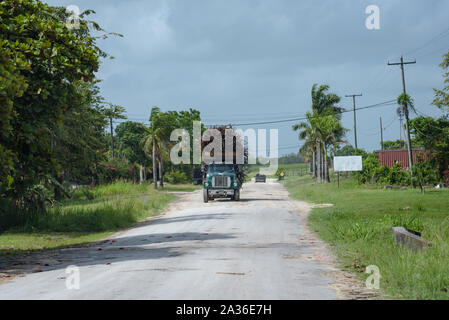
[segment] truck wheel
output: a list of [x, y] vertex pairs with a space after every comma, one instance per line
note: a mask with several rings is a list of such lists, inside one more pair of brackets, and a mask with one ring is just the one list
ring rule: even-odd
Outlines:
[[208, 191], [207, 189], [203, 189], [203, 199], [204, 203], [208, 203], [209, 198], [208, 195]]
[[234, 196], [233, 195], [233, 200], [238, 201], [240, 200], [240, 190], [236, 190]]

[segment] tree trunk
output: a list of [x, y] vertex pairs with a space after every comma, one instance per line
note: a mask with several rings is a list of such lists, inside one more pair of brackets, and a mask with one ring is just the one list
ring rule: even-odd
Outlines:
[[157, 181], [157, 171], [156, 148], [154, 141], [153, 139], [153, 149], [152, 153], [153, 161], [153, 176], [154, 186], [156, 190], [158, 188]]
[[111, 116], [110, 121], [110, 126], [111, 140], [112, 156], [113, 159], [114, 157], [114, 144], [113, 129], [113, 124], [112, 120], [113, 120]]
[[144, 166], [143, 169], [143, 173], [144, 179], [143, 177], [145, 184], [147, 180], [146, 171], [146, 166]]
[[319, 156], [320, 154], [319, 159], [319, 164], [318, 162], [319, 170], [319, 175], [320, 183], [324, 182], [323, 181], [323, 158], [322, 160], [323, 154], [321, 148], [321, 147], [320, 145]]
[[162, 188], [164, 187], [163, 174], [163, 162], [161, 158], [159, 161], [159, 171], [160, 183], [160, 187]]
[[320, 183], [321, 183], [321, 176], [322, 178], [321, 169], [321, 152], [320, 143], [318, 142], [317, 141], [316, 150], [317, 156], [316, 154], [317, 160], [316, 158], [317, 165], [316, 172], [317, 182]]
[[325, 175], [324, 158], [324, 153], [322, 148], [322, 146], [320, 150], [321, 154], [321, 182], [324, 183], [325, 181]]
[[315, 147], [313, 147], [312, 156], [312, 176], [315, 177], [316, 177], [316, 154]]
[[327, 153], [327, 149], [325, 143], [324, 146], [324, 182], [326, 183], [330, 183], [329, 170], [328, 160]]
[[140, 185], [143, 183], [143, 167], [144, 166], [140, 165], [139, 171]]
[[[55, 200], [61, 200], [63, 197], [62, 193], [59, 187], [60, 186], [55, 186], [54, 189], [54, 196]], [[62, 186], [63, 183], [63, 178], [61, 176], [57, 175], [55, 178]]]

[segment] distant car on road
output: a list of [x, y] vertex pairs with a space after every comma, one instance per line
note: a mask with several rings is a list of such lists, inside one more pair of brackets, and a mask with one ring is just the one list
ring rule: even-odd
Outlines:
[[255, 178], [255, 182], [258, 183], [256, 182], [261, 182], [266, 183], [266, 175], [258, 174], [257, 174]]

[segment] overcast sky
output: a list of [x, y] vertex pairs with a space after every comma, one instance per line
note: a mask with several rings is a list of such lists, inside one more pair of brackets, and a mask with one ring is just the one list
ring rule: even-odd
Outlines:
[[[164, 110], [178, 110], [193, 108], [200, 109], [204, 124], [245, 123], [287, 119], [303, 116], [311, 105], [310, 91], [313, 84], [329, 84], [332, 91], [341, 96], [343, 108], [352, 108], [352, 99], [343, 97], [348, 94], [363, 93], [363, 97], [357, 99], [358, 108], [398, 98], [402, 89], [400, 67], [387, 67], [387, 61], [397, 62], [402, 53], [407, 61], [417, 58], [417, 64], [406, 66], [407, 91], [415, 100], [416, 107], [423, 113], [438, 117], [438, 109], [430, 105], [433, 98], [433, 88], [443, 87], [442, 69], [438, 66], [449, 47], [449, 32], [441, 33], [449, 29], [449, 0], [387, 0], [383, 1], [345, 0], [167, 0], [74, 0], [62, 1], [50, 0], [49, 4], [62, 6], [77, 5], [81, 10], [94, 9], [97, 15], [89, 17], [101, 24], [106, 30], [123, 34], [124, 38], [111, 38], [98, 44], [117, 59], [103, 62], [98, 77], [103, 80], [101, 84], [102, 92], [107, 101], [125, 106], [130, 120], [147, 121], [151, 106], [157, 106]], [[357, 112], [359, 146], [368, 150], [380, 149], [379, 117], [383, 117], [385, 140], [399, 139], [399, 124], [394, 105]], [[279, 128], [280, 155], [296, 151], [301, 144], [292, 128], [293, 122], [274, 125], [258, 125], [253, 128]], [[370, 4], [380, 7], [380, 30], [369, 30], [365, 27], [366, 9]], [[344, 127], [351, 129], [346, 137], [353, 144], [353, 114], [348, 112], [343, 118]]]

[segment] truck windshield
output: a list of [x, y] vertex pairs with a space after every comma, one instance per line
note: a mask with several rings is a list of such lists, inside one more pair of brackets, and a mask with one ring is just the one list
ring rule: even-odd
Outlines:
[[209, 166], [208, 171], [208, 173], [213, 173], [211, 174], [220, 173], [234, 173], [234, 166], [232, 165], [228, 165], [225, 164], [221, 165], [213, 165]]

